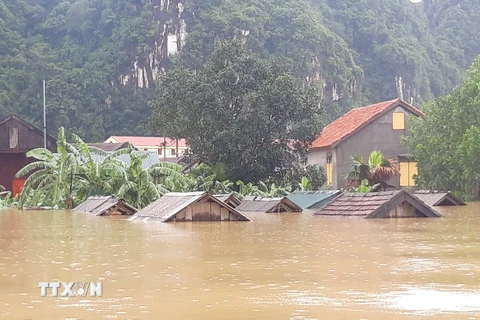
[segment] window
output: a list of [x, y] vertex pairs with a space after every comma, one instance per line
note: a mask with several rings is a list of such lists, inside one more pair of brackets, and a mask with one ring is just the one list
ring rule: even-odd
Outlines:
[[18, 141], [18, 128], [14, 127], [10, 127], [12, 128], [9, 128], [9, 147], [10, 149], [14, 149], [19, 148]]
[[175, 155], [176, 153], [175, 154], [175, 149], [170, 149], [171, 151], [171, 155]]
[[158, 155], [162, 155], [163, 152], [161, 151], [164, 149], [161, 148], [159, 148], [157, 149]]
[[393, 128], [395, 130], [401, 130], [405, 129], [405, 114], [402, 112], [397, 112], [393, 113], [393, 120], [392, 118]]
[[327, 156], [326, 170], [327, 180], [327, 184], [332, 184], [333, 182], [333, 169], [332, 156]]
[[418, 171], [417, 162], [409, 161], [401, 161], [400, 164], [400, 186], [403, 187], [416, 186], [415, 179], [414, 181], [414, 176], [418, 174]]

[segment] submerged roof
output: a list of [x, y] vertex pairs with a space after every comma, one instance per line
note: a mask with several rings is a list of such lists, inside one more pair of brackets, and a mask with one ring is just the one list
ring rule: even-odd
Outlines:
[[118, 143], [122, 143], [129, 142], [136, 146], [164, 146], [171, 147], [176, 147], [178, 140], [178, 147], [186, 148], [188, 145], [185, 139], [175, 139], [160, 137], [152, 137], [130, 136], [110, 136], [106, 141], [111, 138], [118, 142]]
[[179, 193], [172, 192], [164, 195], [138, 212], [132, 219], [133, 220], [139, 218], [150, 218], [166, 222], [172, 220], [176, 214], [194, 203], [201, 201], [207, 201], [209, 200], [217, 203], [222, 207], [226, 208], [237, 216], [239, 220], [246, 221], [250, 221], [249, 218], [207, 192], [201, 192]]
[[313, 208], [320, 208], [337, 195], [342, 192], [339, 190], [322, 190], [318, 191], [299, 191], [291, 193], [286, 197], [299, 206], [304, 209]]
[[98, 216], [105, 214], [109, 209], [114, 207], [120, 203], [129, 211], [124, 214], [130, 215], [136, 213], [138, 210], [132, 206], [126, 203], [124, 199], [113, 196], [92, 196], [77, 206], [74, 210], [76, 212], [81, 212], [88, 213], [93, 215]]
[[269, 213], [274, 212], [301, 212], [303, 209], [286, 197], [272, 198], [267, 198], [250, 196], [244, 198], [241, 203], [236, 209], [243, 212], [265, 212]]
[[215, 197], [221, 201], [226, 203], [234, 207], [234, 208], [238, 206], [241, 202], [235, 195], [236, 194], [230, 193], [232, 194], [218, 194], [214, 195]]
[[449, 192], [445, 192], [434, 190], [419, 190], [414, 192], [415, 197], [416, 196], [427, 204], [431, 206], [454, 205], [458, 206], [459, 205], [466, 205], [466, 203], [461, 199], [455, 196]]
[[316, 215], [339, 216], [358, 216], [368, 218], [376, 218], [389, 217], [390, 211], [405, 202], [408, 203], [416, 209], [415, 216], [420, 217], [441, 217], [438, 213], [429, 206], [412, 194], [404, 190], [396, 190], [392, 191], [377, 192], [361, 193], [345, 193], [334, 199], [321, 209], [314, 214]]
[[418, 116], [422, 116], [424, 115], [421, 111], [400, 99], [391, 100], [353, 109], [348, 112], [325, 127], [318, 138], [312, 143], [312, 148], [318, 148], [333, 147], [378, 117], [392, 108], [399, 105], [410, 111]]

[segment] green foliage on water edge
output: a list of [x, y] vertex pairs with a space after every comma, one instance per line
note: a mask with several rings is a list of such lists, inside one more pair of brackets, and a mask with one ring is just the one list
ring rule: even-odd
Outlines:
[[12, 195], [10, 191], [4, 191], [6, 190], [4, 186], [0, 185], [0, 210], [4, 209], [8, 209], [16, 207], [18, 204], [18, 197], [12, 197]]
[[458, 195], [471, 200], [480, 200], [480, 129], [480, 79], [480, 57], [475, 60], [468, 73], [468, 76], [461, 86], [455, 89], [453, 93], [428, 103], [424, 107], [425, 116], [412, 121], [411, 135], [406, 139], [406, 144], [412, 152], [419, 165], [419, 173], [416, 180], [420, 187], [453, 191]]
[[[154, 163], [147, 167], [142, 164], [148, 155], [131, 147], [108, 153], [95, 147], [88, 146], [78, 135], [72, 134], [73, 144], [67, 141], [64, 128], [62, 126], [58, 131], [57, 153], [41, 148], [29, 151], [27, 155], [37, 160], [27, 165], [17, 173], [17, 178], [29, 174], [24, 186], [19, 200], [11, 197], [10, 191], [0, 195], [0, 208], [9, 208], [17, 206], [21, 209], [32, 207], [41, 207], [57, 209], [71, 209], [92, 195], [115, 195], [123, 198], [132, 205], [138, 208], [143, 208], [164, 194], [170, 192], [182, 192], [207, 191], [213, 194], [223, 194], [235, 192], [239, 197], [247, 195], [276, 196], [283, 196], [301, 187], [309, 189], [318, 185], [325, 180], [321, 170], [315, 167], [309, 167], [304, 170], [295, 168], [295, 175], [285, 175], [279, 186], [259, 182], [258, 186], [248, 183], [246, 187], [240, 180], [235, 186], [227, 177], [226, 165], [220, 164], [211, 166], [200, 164], [188, 173], [183, 173], [183, 167], [177, 164], [165, 162]], [[311, 184], [306, 177], [301, 177], [303, 185], [296, 187], [297, 175], [302, 172], [313, 179]], [[120, 156], [128, 155], [128, 161], [121, 160]]]
[[154, 98], [157, 74], [171, 70], [174, 65], [190, 70], [201, 68], [212, 52], [216, 41], [238, 39], [266, 61], [280, 61], [296, 79], [318, 84], [326, 122], [334, 119], [353, 106], [403, 96], [405, 100], [419, 102], [448, 93], [460, 80], [465, 69], [480, 52], [479, 27], [480, 2], [476, 1], [424, 0], [422, 4], [414, 4], [407, 0], [264, 0], [260, 1], [208, 0], [161, 1], [155, 0], [52, 0], [48, 1], [4, 0], [0, 4], [0, 87], [0, 118], [12, 111], [38, 124], [42, 122], [42, 80], [47, 79], [48, 128], [52, 134], [61, 126], [84, 137], [88, 141], [100, 141], [113, 134], [135, 135], [161, 134], [146, 129], [150, 110], [147, 104]]

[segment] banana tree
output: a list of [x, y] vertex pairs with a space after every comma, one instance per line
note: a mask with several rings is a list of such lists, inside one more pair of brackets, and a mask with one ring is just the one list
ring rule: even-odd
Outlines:
[[58, 208], [65, 208], [69, 209], [73, 207], [72, 186], [72, 176], [79, 172], [79, 166], [77, 154], [79, 152], [70, 144], [66, 140], [64, 129], [62, 126], [58, 131], [57, 146], [57, 151], [58, 155], [54, 155], [50, 150], [43, 148], [38, 148], [27, 152], [27, 157], [31, 157], [38, 160], [27, 165], [16, 174], [16, 177], [21, 177], [29, 175], [25, 182], [20, 198], [19, 204], [19, 208], [22, 209], [26, 206], [46, 206]]
[[130, 152], [130, 164], [122, 162], [121, 174], [112, 179], [111, 183], [113, 190], [118, 190], [115, 194], [126, 199], [127, 202], [138, 208], [142, 208], [154, 201], [160, 196], [170, 191], [169, 184], [165, 181], [181, 182], [184, 178], [181, 165], [164, 162], [153, 164], [145, 168], [141, 165], [148, 155], [144, 154], [138, 154], [135, 152]]

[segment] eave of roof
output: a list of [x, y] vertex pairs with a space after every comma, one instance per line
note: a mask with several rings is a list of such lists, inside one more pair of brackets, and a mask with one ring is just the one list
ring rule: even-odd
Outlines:
[[[312, 149], [334, 148], [339, 144], [388, 111], [397, 106], [401, 106], [418, 116], [424, 116], [423, 112], [398, 98], [396, 99], [353, 109], [348, 112], [325, 127], [320, 135], [312, 144]], [[339, 134], [337, 130], [347, 131]], [[354, 122], [363, 117], [359, 123]]]

